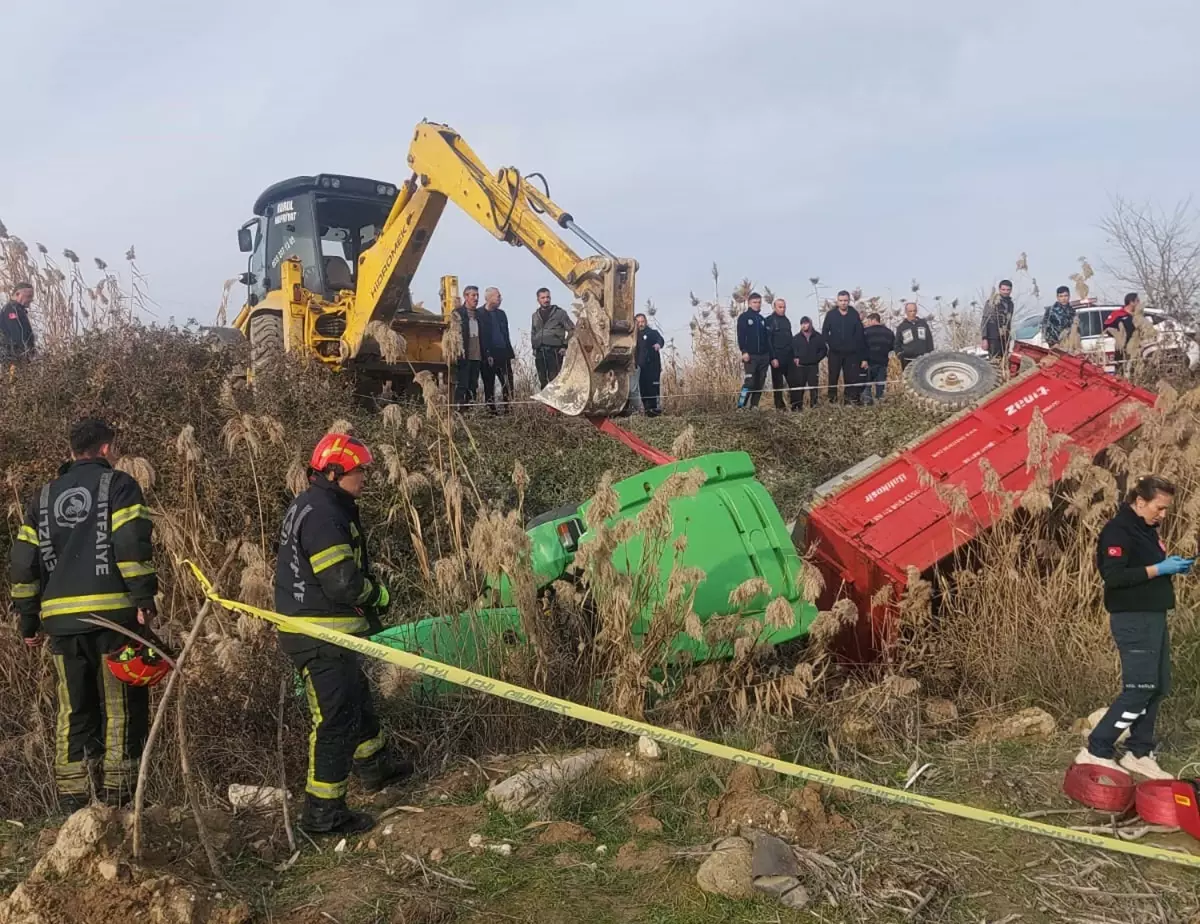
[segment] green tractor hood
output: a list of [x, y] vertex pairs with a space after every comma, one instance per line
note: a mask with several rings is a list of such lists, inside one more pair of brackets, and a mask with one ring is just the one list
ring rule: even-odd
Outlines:
[[[702, 623], [715, 616], [735, 614], [760, 623], [759, 642], [777, 644], [804, 636], [818, 611], [802, 599], [799, 581], [801, 563], [782, 517], [764, 486], [755, 478], [755, 469], [749, 455], [740, 451], [706, 455], [659, 466], [613, 484], [619, 505], [609, 524], [636, 517], [672, 474], [700, 468], [706, 479], [696, 494], [671, 500], [672, 534], [667, 542], [651, 550], [660, 556], [658, 564], [659, 582], [647, 607], [636, 618], [632, 630], [636, 640], [643, 637], [656, 608], [666, 596], [670, 570], [675, 564], [699, 568], [706, 575], [695, 591], [694, 608]], [[504, 647], [525, 641], [507, 577], [489, 580], [484, 599], [498, 606], [391, 627], [373, 638], [380, 643], [484, 674], [494, 674], [504, 657]], [[590, 500], [577, 506], [560, 508], [535, 519], [527, 531], [532, 547], [532, 565], [539, 590], [566, 575], [578, 549], [591, 539], [585, 521]], [[679, 661], [703, 661], [732, 655], [728, 644], [713, 647], [680, 631], [671, 647]], [[644, 540], [640, 532], [614, 550], [613, 563], [622, 573], [634, 573], [644, 567]], [[766, 606], [779, 596], [790, 603], [794, 620], [782, 628], [770, 628], [764, 621]], [[771, 589], [738, 606], [730, 604], [730, 592], [751, 578], [762, 578]], [[674, 550], [674, 539], [687, 536], [686, 548], [681, 555]]]

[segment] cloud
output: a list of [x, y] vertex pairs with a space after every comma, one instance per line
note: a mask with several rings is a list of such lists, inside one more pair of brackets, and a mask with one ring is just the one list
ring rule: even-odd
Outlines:
[[[835, 285], [902, 293], [915, 275], [928, 295], [967, 297], [1011, 270], [1016, 254], [1025, 250], [1044, 288], [1104, 245], [1095, 226], [1112, 192], [1173, 202], [1193, 188], [1200, 70], [1189, 43], [1200, 23], [1200, 8], [1174, 0], [1152, 0], [1135, 8], [1109, 0], [1088, 4], [1025, 0], [994, 6], [928, 0], [920, 4], [691, 0], [584, 2], [518, 0], [502, 8], [477, 0], [424, 7], [375, 2], [335, 5], [299, 0], [280, 10], [222, 0], [178, 9], [142, 0], [81, 5], [51, 1], [5, 12], [6, 32], [33, 38], [6, 46], [8, 71], [17, 75], [26, 126], [0, 150], [0, 218], [17, 234], [112, 259], [134, 241], [156, 298], [168, 313], [211, 321], [223, 281], [245, 269], [234, 235], [261, 189], [288, 175], [328, 171], [401, 181], [412, 127], [422, 116], [453, 123], [487, 163], [545, 172], [555, 198], [612, 251], [639, 259], [639, 302], [653, 297], [666, 330], [686, 336], [688, 290], [710, 291], [709, 268], [715, 258], [730, 285], [745, 274], [804, 305], [812, 274]], [[527, 328], [535, 288], [550, 281], [538, 262], [497, 242], [452, 208], [448, 209], [414, 285], [416, 297], [433, 302], [441, 274], [502, 288], [516, 327]]]

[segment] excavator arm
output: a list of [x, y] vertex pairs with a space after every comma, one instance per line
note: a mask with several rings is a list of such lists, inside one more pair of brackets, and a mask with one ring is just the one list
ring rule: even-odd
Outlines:
[[[630, 375], [634, 367], [635, 326], [634, 321], [636, 260], [615, 257], [579, 228], [572, 217], [512, 166], [492, 175], [458, 133], [444, 125], [424, 121], [417, 126], [407, 158], [413, 176], [403, 184], [377, 242], [361, 255], [354, 303], [343, 336], [345, 355], [356, 356], [371, 321], [387, 322], [407, 304], [409, 286], [448, 199], [497, 239], [529, 250], [561, 282], [573, 291], [581, 309], [560, 375], [533, 397], [565, 414], [607, 417], [619, 413], [627, 401]], [[581, 258], [561, 237], [555, 227], [572, 231], [599, 254]]]

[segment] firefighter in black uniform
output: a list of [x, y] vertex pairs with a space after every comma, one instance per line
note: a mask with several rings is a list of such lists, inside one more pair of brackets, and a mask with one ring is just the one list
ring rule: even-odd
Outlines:
[[138, 633], [155, 615], [156, 575], [151, 548], [152, 524], [137, 481], [110, 465], [114, 432], [105, 422], [94, 418], [80, 421], [70, 431], [71, 462], [63, 466], [58, 478], [43, 487], [28, 508], [11, 556], [10, 577], [21, 633], [30, 649], [38, 646], [47, 635], [57, 672], [58, 717], [55, 739], [55, 777], [62, 807], [71, 811], [86, 804], [93, 785], [110, 804], [124, 804], [132, 794], [148, 729], [149, 696], [145, 679], [121, 681], [111, 659], [131, 650], [125, 636], [85, 621], [93, 613]]
[[[379, 630], [390, 599], [387, 588], [372, 574], [357, 504], [365, 482], [365, 467], [374, 461], [366, 445], [346, 434], [328, 434], [316, 445], [309, 466], [310, 487], [296, 498], [285, 515], [280, 535], [275, 586], [276, 610], [282, 614], [341, 632], [363, 637]], [[312, 720], [305, 804], [301, 827], [313, 834], [358, 833], [374, 826], [374, 817], [347, 809], [345, 798], [352, 770], [365, 790], [376, 792], [412, 773], [412, 764], [391, 759], [374, 707], [359, 653], [297, 632], [279, 631], [280, 645], [302, 675]]]

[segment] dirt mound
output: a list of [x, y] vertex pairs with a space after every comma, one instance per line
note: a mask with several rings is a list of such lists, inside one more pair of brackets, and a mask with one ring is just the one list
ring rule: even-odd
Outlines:
[[219, 909], [216, 896], [169, 876], [154, 876], [127, 863], [125, 815], [105, 807], [93, 806], [75, 813], [64, 823], [52, 845], [25, 880], [0, 905], [0, 924], [83, 924], [143, 920], [158, 924], [247, 924], [251, 918], [244, 904]]
[[727, 777], [725, 792], [708, 803], [707, 814], [715, 833], [721, 835], [732, 835], [749, 830], [763, 831], [795, 844], [819, 849], [849, 825], [843, 817], [825, 808], [821, 794], [821, 786], [809, 784], [802, 788], [777, 789], [770, 792], [759, 789], [763, 782], [758, 771], [747, 765], [739, 765]]

